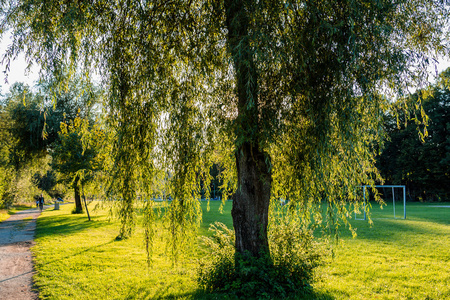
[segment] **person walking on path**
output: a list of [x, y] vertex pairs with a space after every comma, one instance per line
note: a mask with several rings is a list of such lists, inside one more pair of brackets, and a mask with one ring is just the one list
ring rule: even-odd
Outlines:
[[45, 201], [44, 203], [44, 198], [42, 194], [41, 194], [39, 198], [39, 208], [42, 213], [43, 208]]

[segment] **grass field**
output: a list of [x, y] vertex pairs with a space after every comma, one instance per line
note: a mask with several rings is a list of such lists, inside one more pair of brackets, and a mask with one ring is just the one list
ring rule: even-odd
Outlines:
[[19, 205], [15, 205], [9, 209], [0, 209], [0, 222], [7, 220], [10, 216], [18, 211], [29, 209], [33, 207], [32, 204], [17, 204]]
[[[157, 231], [157, 240], [152, 266], [147, 269], [142, 230], [138, 229], [132, 238], [120, 241], [114, 240], [118, 233], [119, 223], [109, 219], [104, 211], [91, 212], [94, 221], [88, 222], [86, 215], [70, 215], [73, 205], [62, 205], [60, 211], [46, 210], [39, 219], [36, 240], [37, 244], [33, 249], [37, 274], [34, 278], [42, 299], [222, 299], [219, 295], [205, 295], [195, 289], [195, 270], [198, 265], [199, 251], [190, 252], [174, 269], [165, 254], [167, 250], [162, 242], [163, 229]], [[319, 299], [450, 299], [450, 208], [434, 207], [430, 204], [411, 204], [407, 203], [407, 220], [396, 220], [392, 218], [392, 207], [388, 206], [381, 210], [375, 205], [371, 211], [375, 226], [370, 227], [366, 221], [352, 221], [353, 226], [357, 227], [358, 238], [353, 239], [348, 231], [343, 229], [341, 239], [342, 244], [335, 247], [335, 257], [317, 270], [319, 280], [313, 285]], [[211, 210], [204, 213], [204, 223], [200, 232], [207, 233], [208, 224], [218, 220], [231, 226], [230, 203], [225, 206], [224, 214], [218, 214], [218, 202], [211, 202]]]
[[[366, 221], [352, 221], [353, 226], [357, 227], [358, 238], [352, 239], [349, 233], [344, 231], [342, 239], [344, 245], [337, 249], [335, 259], [328, 265], [319, 270], [322, 274], [322, 281], [315, 286], [320, 290], [325, 291], [337, 299], [450, 299], [450, 207], [450, 203], [436, 204], [407, 203], [407, 220], [393, 219], [392, 204], [382, 210], [374, 204], [372, 215], [374, 224], [371, 228]], [[437, 207], [447, 205], [448, 207]]]

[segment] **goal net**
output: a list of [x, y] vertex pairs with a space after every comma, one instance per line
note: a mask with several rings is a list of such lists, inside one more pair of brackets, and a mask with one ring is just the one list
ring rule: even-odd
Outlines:
[[[376, 185], [372, 187], [374, 187], [378, 189], [381, 196], [383, 200], [387, 203], [392, 201], [393, 213], [394, 219], [406, 219], [406, 200], [405, 185]], [[362, 187], [362, 193], [363, 213], [358, 215], [355, 210], [355, 220], [367, 220], [366, 210], [366, 204], [370, 198], [370, 190], [372, 186], [365, 185], [360, 187]], [[396, 210], [396, 203], [403, 201], [403, 217], [400, 216], [402, 212], [401, 208]]]

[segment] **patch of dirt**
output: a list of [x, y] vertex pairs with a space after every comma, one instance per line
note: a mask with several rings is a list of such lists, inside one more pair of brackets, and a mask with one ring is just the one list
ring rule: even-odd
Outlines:
[[18, 212], [0, 224], [0, 300], [33, 300], [38, 299], [38, 293], [33, 288], [33, 284], [32, 277], [34, 273], [32, 255], [29, 248], [34, 245], [34, 236], [36, 225], [36, 219], [40, 214], [39, 209], [30, 209]]

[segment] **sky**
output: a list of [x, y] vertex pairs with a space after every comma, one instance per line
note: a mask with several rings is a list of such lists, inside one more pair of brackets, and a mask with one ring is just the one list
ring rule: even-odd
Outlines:
[[31, 72], [26, 72], [26, 68], [27, 66], [24, 55], [20, 55], [17, 59], [11, 62], [10, 69], [8, 73], [7, 79], [7, 83], [5, 82], [6, 78], [4, 71], [6, 66], [3, 63], [3, 58], [6, 49], [9, 43], [9, 39], [5, 39], [0, 42], [0, 80], [1, 94], [4, 94], [8, 92], [11, 85], [16, 82], [23, 82], [29, 85], [29, 86], [33, 86], [38, 81], [39, 77], [39, 66], [34, 65], [30, 71]]

